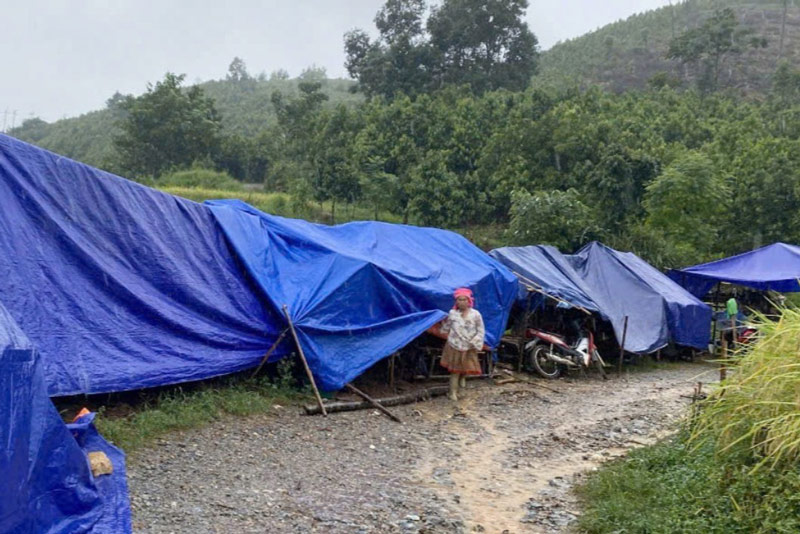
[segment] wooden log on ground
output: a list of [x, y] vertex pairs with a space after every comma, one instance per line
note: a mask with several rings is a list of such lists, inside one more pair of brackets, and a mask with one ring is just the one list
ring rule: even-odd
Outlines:
[[346, 387], [351, 391], [361, 397], [387, 416], [391, 419], [399, 423], [403, 422], [396, 416], [376, 400], [364, 392], [357, 388], [351, 384], [347, 384]]
[[[408, 393], [375, 400], [383, 406], [394, 406], [427, 400], [439, 396], [446, 395], [449, 390], [449, 386], [434, 386], [434, 387], [419, 389]], [[355, 411], [363, 409], [374, 408], [373, 404], [367, 401], [338, 401], [336, 402], [325, 403], [325, 408], [327, 412]], [[319, 405], [305, 405], [304, 409], [307, 415], [315, 415], [321, 413]]]

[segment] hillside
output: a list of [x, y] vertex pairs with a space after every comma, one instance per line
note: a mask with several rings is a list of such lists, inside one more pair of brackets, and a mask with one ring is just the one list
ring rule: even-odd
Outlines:
[[[579, 37], [556, 45], [542, 55], [541, 74], [534, 80], [537, 85], [568, 84], [599, 85], [614, 91], [646, 87], [649, 80], [658, 73], [666, 73], [686, 86], [693, 82], [696, 74], [676, 61], [664, 59], [670, 40], [687, 30], [698, 26], [716, 10], [726, 7], [733, 8], [740, 23], [767, 39], [767, 48], [747, 51], [739, 57], [729, 61], [723, 66], [720, 82], [721, 87], [735, 88], [746, 93], [759, 93], [768, 89], [778, 62], [783, 58], [796, 67], [800, 66], [800, 2], [793, 0], [689, 0], [621, 20]], [[781, 30], [784, 20], [785, 7], [785, 24], [781, 49]]]
[[[85, 163], [114, 171], [112, 139], [116, 132], [114, 111], [110, 107], [78, 116], [49, 123], [37, 118], [25, 121], [22, 125], [9, 131], [10, 135]], [[208, 81], [200, 85], [208, 96], [214, 98], [218, 111], [222, 114], [224, 128], [229, 132], [247, 135], [255, 135], [273, 123], [275, 116], [270, 97], [274, 91], [290, 94], [296, 94], [299, 79], [277, 79], [249, 78], [245, 80], [234, 81], [225, 79]], [[329, 96], [328, 105], [355, 103], [362, 100], [362, 96], [349, 92], [354, 82], [343, 79], [329, 79], [312, 69], [305, 78], [311, 76], [322, 83], [324, 92]]]

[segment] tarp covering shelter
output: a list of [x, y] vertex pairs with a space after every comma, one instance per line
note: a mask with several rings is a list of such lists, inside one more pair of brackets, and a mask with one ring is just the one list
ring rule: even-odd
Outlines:
[[148, 188], [0, 134], [0, 295], [7, 309], [39, 350], [50, 396], [121, 391], [213, 377], [256, 365], [275, 338], [277, 324], [233, 256], [208, 207]]
[[[125, 474], [124, 455], [100, 437], [92, 424], [93, 414], [86, 415], [73, 425], [65, 425], [49, 398], [36, 350], [0, 303], [0, 471], [2, 478], [0, 485], [0, 532], [7, 534], [125, 534], [131, 532], [130, 511]], [[102, 451], [110, 458], [114, 469], [112, 474], [93, 478], [87, 458], [87, 452]]]
[[493, 347], [499, 342], [517, 291], [517, 279], [505, 268], [461, 236], [450, 231], [376, 222], [354, 222], [333, 227], [265, 214], [240, 201], [210, 201], [207, 202], [248, 271], [260, 286], [276, 313], [286, 305], [313, 373], [323, 390], [338, 389], [379, 360], [401, 348], [444, 317], [453, 304], [452, 291], [460, 286], [470, 287], [475, 295], [476, 307], [484, 317], [487, 343]]
[[[530, 298], [530, 308], [537, 307], [548, 295], [562, 300], [570, 305], [594, 312], [601, 312], [589, 294], [592, 292], [564, 255], [553, 246], [545, 245], [533, 245], [521, 247], [504, 247], [492, 250], [489, 254], [520, 277], [520, 281], [517, 302], [522, 308], [527, 306]], [[528, 285], [537, 289], [541, 292], [529, 292]]]
[[710, 337], [710, 308], [695, 298], [654, 268], [633, 254], [617, 251], [594, 241], [573, 255], [563, 255], [552, 246], [508, 247], [494, 250], [490, 254], [515, 272], [521, 274], [520, 286], [524, 291], [532, 281], [545, 293], [587, 310], [596, 312], [611, 323], [618, 342], [622, 342], [625, 318], [628, 317], [628, 328], [625, 337], [625, 350], [635, 353], [651, 353], [673, 341], [678, 344], [698, 348], [706, 347]]
[[718, 282], [727, 282], [761, 290], [771, 290], [779, 292], [800, 292], [800, 247], [779, 242], [731, 257], [668, 272], [670, 277], [694, 295], [701, 298], [707, 294]]
[[711, 309], [660, 272], [632, 253], [618, 251], [597, 242], [592, 242], [585, 246], [574, 255], [568, 257], [573, 266], [591, 289], [592, 298], [610, 319], [617, 339], [621, 339], [624, 326], [624, 317], [628, 316], [628, 327], [625, 345], [626, 350], [637, 353], [649, 353], [665, 346], [671, 341], [677, 344], [697, 348], [706, 348], [710, 340]]

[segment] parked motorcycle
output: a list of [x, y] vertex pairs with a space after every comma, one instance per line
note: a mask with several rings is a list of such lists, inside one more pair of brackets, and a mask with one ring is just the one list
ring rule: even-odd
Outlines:
[[532, 369], [545, 378], [552, 379], [559, 377], [564, 370], [573, 369], [582, 369], [586, 370], [593, 366], [599, 370], [605, 380], [607, 377], [604, 369], [606, 365], [599, 353], [594, 342], [594, 336], [591, 331], [584, 332], [572, 346], [560, 335], [530, 328], [526, 332], [526, 337], [532, 338], [525, 346], [526, 363], [528, 368]]

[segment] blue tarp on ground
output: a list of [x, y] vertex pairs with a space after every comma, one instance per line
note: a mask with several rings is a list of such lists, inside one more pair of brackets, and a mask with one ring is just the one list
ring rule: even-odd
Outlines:
[[665, 346], [671, 341], [680, 345], [698, 348], [706, 348], [710, 339], [711, 309], [651, 266], [633, 254], [620, 252], [594, 241], [568, 258], [590, 289], [592, 298], [609, 318], [613, 326], [617, 339], [623, 338], [624, 318], [629, 317], [625, 346], [626, 350], [637, 353], [651, 353]]
[[40, 352], [50, 395], [120, 391], [207, 378], [255, 366], [276, 337], [277, 323], [235, 259], [210, 211], [203, 205], [164, 194], [0, 134], [0, 294], [7, 309]]
[[546, 297], [540, 293], [530, 293], [526, 287], [533, 285], [548, 295], [562, 299], [572, 305], [596, 312], [601, 312], [590, 296], [591, 291], [565, 257], [554, 247], [547, 245], [534, 245], [521, 247], [504, 247], [492, 250], [489, 254], [516, 274], [520, 275], [519, 291], [517, 301], [520, 306], [526, 306], [529, 295], [531, 295], [531, 307], [536, 307]]
[[[654, 268], [633, 254], [620, 252], [593, 241], [574, 255], [563, 255], [552, 246], [509, 247], [494, 250], [490, 254], [511, 269], [540, 287], [543, 292], [597, 313], [611, 323], [618, 341], [622, 341], [625, 315], [629, 318], [625, 343], [626, 351], [637, 353], [650, 353], [664, 346], [670, 341], [690, 347], [705, 348], [710, 338], [711, 309], [695, 298]], [[526, 280], [520, 278], [520, 287], [525, 291]]]
[[715, 261], [668, 272], [670, 277], [693, 294], [701, 298], [707, 294], [716, 283], [722, 281], [749, 287], [760, 290], [771, 290], [779, 292], [800, 292], [800, 247], [779, 242], [752, 251]]
[[487, 343], [493, 347], [499, 342], [517, 291], [517, 280], [509, 271], [458, 234], [443, 230], [374, 222], [355, 222], [332, 227], [265, 214], [240, 201], [207, 201], [245, 266], [277, 311], [287, 305], [310, 365], [321, 387], [327, 390], [339, 389], [376, 362], [402, 347], [444, 317], [453, 302], [452, 291], [461, 286], [470, 287], [475, 293], [476, 307], [484, 316]]
[[[0, 303], [0, 471], [2, 478], [0, 485], [0, 532], [7, 534], [125, 534], [131, 532], [130, 514], [123, 454], [100, 437], [91, 422], [92, 414], [85, 416], [68, 430], [49, 398], [36, 350]], [[104, 451], [112, 462], [114, 473], [94, 479], [88, 464], [87, 452]]]

